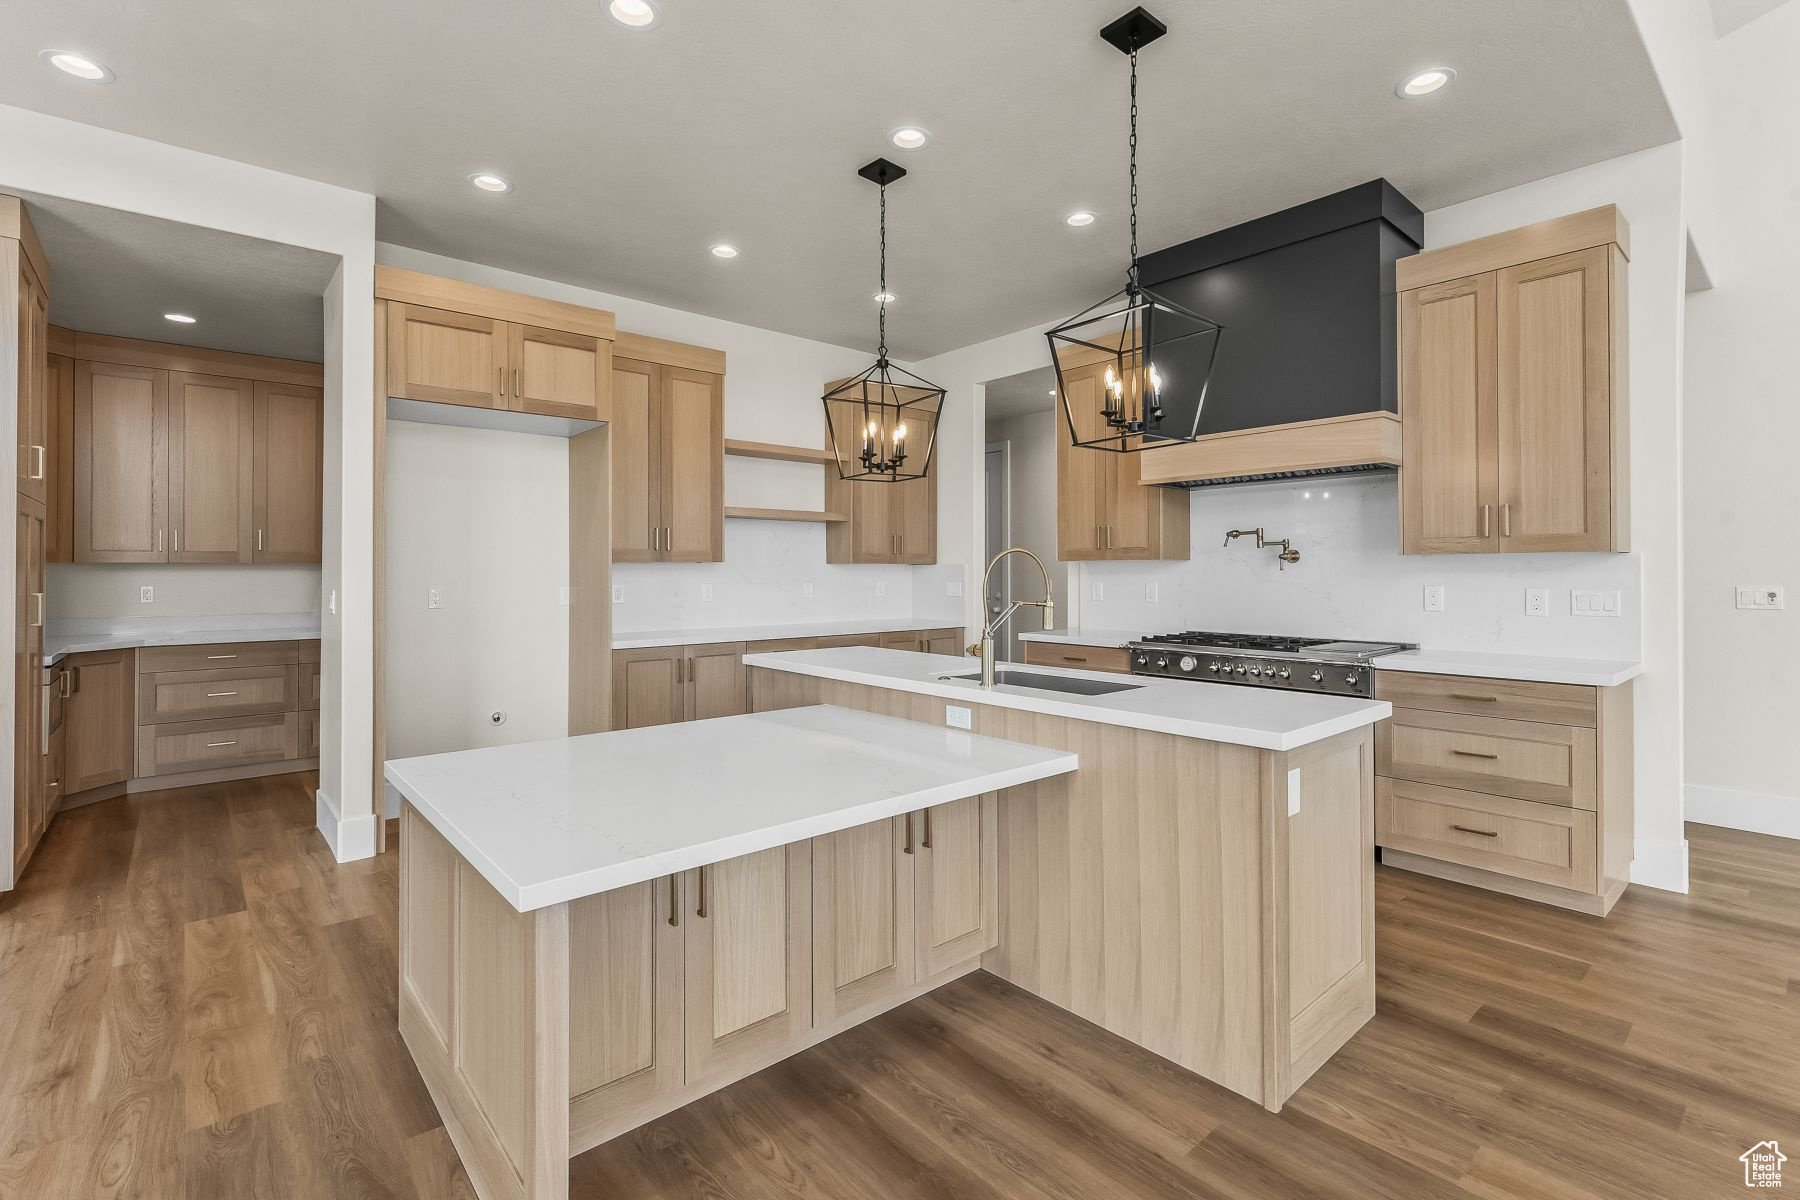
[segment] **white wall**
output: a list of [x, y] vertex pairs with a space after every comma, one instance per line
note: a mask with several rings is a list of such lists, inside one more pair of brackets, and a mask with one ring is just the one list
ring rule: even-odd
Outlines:
[[[17, 188], [337, 254], [341, 263], [325, 297], [325, 459], [322, 651], [321, 755], [318, 820], [324, 834], [339, 857], [362, 857], [374, 851], [372, 751], [373, 313], [374, 197], [337, 187], [12, 107], [0, 106], [0, 189]], [[11, 524], [0, 536], [0, 560], [12, 561]]]
[[[1057, 411], [1047, 409], [988, 423], [986, 435], [987, 444], [1005, 443], [1009, 448], [1010, 543], [1030, 550], [1041, 558], [1049, 570], [1058, 606], [1053, 628], [1068, 627], [1068, 566], [1057, 559], [1057, 497], [1056, 454], [1057, 438], [1062, 429]], [[1044, 583], [1035, 565], [1021, 556], [1012, 556], [1003, 569], [1008, 570], [1014, 598], [1038, 598]], [[1043, 628], [1040, 611], [1029, 609], [1018, 612], [1006, 630], [1007, 644], [1015, 661], [1019, 658], [1016, 634]]]
[[[1800, 76], [1800, 6], [1788, 4], [1758, 19], [1718, 43], [1720, 76], [1733, 82], [1721, 95], [1713, 155], [1719, 220], [1705, 253], [1716, 288], [1688, 297], [1686, 351], [1686, 676], [1688, 697], [1686, 767], [1690, 818], [1800, 837], [1800, 777], [1790, 745], [1800, 721], [1800, 498], [1793, 483], [1800, 426], [1791, 346], [1800, 323], [1800, 204]], [[1784, 586], [1790, 606], [1783, 612], [1739, 611], [1733, 584]]]
[[[320, 567], [291, 565], [245, 566], [198, 564], [163, 565], [87, 564], [49, 564], [47, 572], [47, 611], [51, 621], [116, 617], [128, 619], [259, 614], [318, 613], [320, 606]], [[140, 601], [140, 586], [153, 586], [155, 599], [148, 605]]]

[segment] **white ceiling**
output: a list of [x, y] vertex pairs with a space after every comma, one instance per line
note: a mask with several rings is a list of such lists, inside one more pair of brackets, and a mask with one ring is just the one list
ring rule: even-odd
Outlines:
[[1054, 369], [1048, 365], [1034, 370], [990, 381], [985, 384], [986, 416], [989, 422], [1004, 420], [1018, 415], [1051, 410], [1057, 405], [1054, 393], [1056, 383]]
[[[913, 359], [1066, 315], [1119, 284], [1124, 259], [1125, 60], [1096, 35], [1130, 0], [668, 1], [658, 30], [632, 33], [607, 18], [603, 0], [249, 3], [68, 0], [9, 7], [0, 59], [0, 101], [377, 194], [381, 239], [851, 346], [873, 342], [875, 192], [854, 170], [884, 152], [915, 172], [890, 191], [894, 352]], [[1677, 132], [1624, 0], [1154, 0], [1171, 33], [1143, 52], [1142, 246], [1155, 249], [1384, 174], [1427, 209], [1673, 139]], [[113, 68], [117, 82], [97, 87], [56, 74], [36, 57], [42, 48], [74, 49]], [[1394, 96], [1401, 76], [1440, 63], [1461, 72], [1453, 87], [1420, 102]], [[884, 134], [903, 122], [929, 128], [933, 142], [912, 154], [892, 150]], [[474, 192], [464, 177], [477, 169], [503, 172], [518, 185], [509, 196]], [[1102, 214], [1098, 224], [1072, 232], [1061, 217], [1084, 206]], [[719, 240], [742, 247], [729, 263], [706, 253]]]
[[[323, 293], [338, 263], [335, 255], [28, 192], [12, 192], [26, 199], [27, 211], [51, 265], [51, 322], [81, 331], [313, 361], [323, 359]], [[169, 322], [162, 315], [173, 310], [197, 318], [192, 326]]]

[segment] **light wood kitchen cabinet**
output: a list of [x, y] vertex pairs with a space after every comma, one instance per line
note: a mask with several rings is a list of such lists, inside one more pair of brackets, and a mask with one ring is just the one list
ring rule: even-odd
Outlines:
[[117, 650], [70, 655], [61, 665], [68, 676], [63, 718], [65, 794], [74, 795], [94, 788], [124, 782], [133, 774], [133, 702], [136, 691], [135, 651]]
[[248, 561], [260, 563], [317, 563], [322, 558], [323, 389], [293, 384], [257, 382], [253, 394], [251, 506], [252, 528]]
[[168, 484], [170, 531], [168, 562], [237, 563], [247, 558], [251, 541], [252, 439], [252, 384], [247, 380], [174, 371], [168, 378]]
[[612, 360], [613, 421], [612, 440], [613, 561], [620, 562], [709, 562], [723, 559], [723, 375], [621, 356]]
[[883, 1006], [916, 982], [918, 957], [914, 949], [915, 867], [917, 848], [912, 836], [915, 817], [908, 814], [812, 839], [813, 1000], [815, 1025], [830, 1025], [867, 1009]]
[[[1065, 561], [1189, 559], [1189, 498], [1184, 490], [1149, 486], [1140, 483], [1140, 455], [1072, 445], [1065, 421], [1059, 420], [1057, 434], [1058, 506], [1058, 557]], [[1083, 438], [1097, 435], [1104, 361], [1064, 367], [1063, 385]]]
[[386, 358], [388, 395], [396, 398], [499, 410], [508, 408], [507, 365], [510, 331], [508, 322], [487, 317], [392, 301], [387, 305], [388, 320]]
[[619, 730], [674, 723], [685, 720], [686, 703], [682, 683], [685, 667], [685, 647], [673, 646], [612, 651], [612, 729]]
[[[570, 1098], [593, 1110], [620, 1111], [643, 1109], [680, 1092], [685, 1082], [684, 974], [685, 968], [684, 875], [679, 874], [587, 897], [570, 905]], [[422, 821], [415, 821], [427, 839], [438, 836]]]
[[1022, 641], [1025, 664], [1031, 665], [1129, 673], [1131, 652], [1124, 646], [1083, 646], [1057, 642]]
[[611, 364], [611, 341], [593, 335], [541, 328], [515, 323], [509, 328], [510, 385], [508, 405], [517, 411], [541, 415], [593, 421], [605, 419]]
[[17, 503], [13, 701], [15, 711], [12, 840], [12, 879], [17, 879], [42, 833], [46, 741], [42, 697], [42, 655], [44, 604], [44, 524], [42, 506], [22, 495]]
[[1398, 265], [1403, 444], [1401, 479], [1401, 549], [1407, 553], [1622, 551], [1628, 549], [1625, 297], [1628, 234], [1623, 220], [1610, 206], [1406, 259]]
[[48, 376], [48, 280], [42, 280], [26, 255], [20, 255], [18, 277], [18, 436], [18, 493], [42, 505], [48, 499], [50, 396]]
[[[937, 561], [937, 471], [918, 479], [899, 481], [844, 480], [833, 462], [825, 464], [825, 510], [846, 515], [846, 521], [827, 524], [827, 563], [930, 565]], [[853, 428], [857, 406], [841, 402], [844, 415], [840, 419]], [[832, 437], [828, 422], [827, 439]]]
[[692, 1083], [749, 1069], [779, 1047], [800, 1042], [812, 1025], [811, 843], [802, 842], [738, 857], [688, 872], [685, 953], [686, 1079]]
[[684, 690], [684, 720], [697, 720], [736, 715], [746, 712], [746, 683], [743, 663], [744, 645], [740, 643], [714, 643], [685, 647], [682, 685]]
[[998, 944], [997, 796], [990, 793], [928, 808], [913, 818], [919, 827], [915, 889], [915, 936], [918, 978], [927, 978], [976, 958]]
[[166, 562], [168, 558], [168, 371], [151, 368], [81, 360], [76, 363], [74, 422], [74, 560], [78, 562]]
[[[49, 404], [48, 435], [49, 480], [46, 490], [46, 525], [47, 561], [62, 563], [73, 562], [73, 439], [75, 362], [72, 356], [52, 352], [46, 358], [46, 392]], [[52, 330], [52, 345], [56, 343], [57, 335], [66, 331]]]

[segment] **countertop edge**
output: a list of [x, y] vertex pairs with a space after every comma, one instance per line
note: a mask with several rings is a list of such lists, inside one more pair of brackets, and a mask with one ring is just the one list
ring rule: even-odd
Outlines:
[[[1645, 671], [1641, 662], [1615, 662], [1611, 660], [1566, 660], [1566, 664], [1549, 665], [1543, 661], [1509, 664], [1504, 661], [1458, 661], [1453, 657], [1435, 658], [1430, 651], [1417, 651], [1375, 658], [1371, 664], [1377, 670], [1580, 686], [1615, 687], [1641, 676]], [[1491, 652], [1495, 659], [1504, 659], [1504, 652]], [[1409, 660], [1407, 653], [1417, 653], [1419, 658]], [[1529, 660], [1534, 656], [1519, 656]]]
[[164, 633], [119, 634], [114, 636], [81, 634], [59, 639], [54, 649], [47, 645], [42, 655], [42, 666], [50, 666], [73, 654], [93, 653], [121, 649], [142, 649], [167, 646], [205, 645], [283, 641], [322, 641], [322, 630], [290, 628], [256, 629], [228, 628]]

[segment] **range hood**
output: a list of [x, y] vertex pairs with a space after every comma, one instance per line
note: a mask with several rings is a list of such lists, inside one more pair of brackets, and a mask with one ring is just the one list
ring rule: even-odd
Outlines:
[[1195, 487], [1395, 469], [1400, 463], [1394, 263], [1417, 252], [1423, 241], [1423, 213], [1385, 179], [1379, 179], [1146, 256], [1141, 268], [1145, 286], [1222, 324], [1227, 329], [1201, 415], [1199, 440], [1141, 453], [1140, 478], [1146, 484]]

